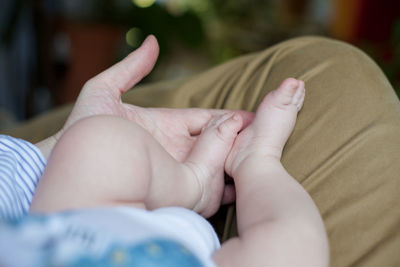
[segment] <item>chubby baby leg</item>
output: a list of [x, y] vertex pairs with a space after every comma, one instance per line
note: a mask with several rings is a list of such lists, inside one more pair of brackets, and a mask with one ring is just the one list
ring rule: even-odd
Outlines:
[[[172, 158], [154, 138], [145, 130], [138, 125], [124, 119], [113, 116], [96, 116], [81, 120], [67, 130], [56, 145], [50, 157], [45, 171], [38, 185], [31, 207], [31, 212], [50, 212], [73, 209], [103, 206], [126, 205], [141, 208], [152, 209], [164, 206], [180, 206], [190, 208], [207, 215], [216, 211], [216, 204], [211, 203], [214, 210], [207, 210], [210, 202], [219, 202], [222, 196], [210, 197], [208, 191], [204, 190], [210, 183], [221, 196], [223, 188], [223, 174], [224, 160], [229, 152], [234, 139], [241, 126], [241, 121], [236, 121], [226, 115], [213, 118], [199, 137], [186, 163], [181, 163]], [[210, 141], [208, 145], [214, 149], [205, 149], [205, 141]], [[223, 138], [217, 139], [210, 138], [214, 133]], [[217, 160], [221, 163], [217, 164], [213, 160]]]
[[110, 116], [96, 116], [80, 120], [67, 130], [57, 143], [51, 154], [46, 168], [36, 190], [30, 211], [39, 212], [52, 212], [56, 211], [100, 206], [121, 205], [128, 205], [136, 207], [145, 208], [144, 201], [148, 190], [151, 174], [151, 164], [148, 151], [152, 141], [149, 135], [139, 126], [118, 117]]
[[234, 179], [236, 188], [237, 218], [239, 238], [229, 240], [215, 256], [216, 261], [222, 266], [235, 266], [235, 262], [248, 262], [244, 265], [259, 266], [261, 262], [266, 266], [328, 266], [329, 260], [329, 248], [327, 238], [322, 220], [317, 208], [308, 194], [302, 187], [284, 168], [280, 161], [283, 148], [295, 125], [297, 114], [302, 106], [305, 93], [304, 82], [290, 78], [284, 81], [278, 88], [267, 95], [258, 107], [255, 118], [249, 126], [239, 134], [226, 163], [226, 170]]

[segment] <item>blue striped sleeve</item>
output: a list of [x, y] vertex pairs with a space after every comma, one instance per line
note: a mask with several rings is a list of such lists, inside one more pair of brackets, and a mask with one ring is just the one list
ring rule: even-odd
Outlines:
[[46, 163], [45, 159], [38, 148], [32, 144], [26, 141], [8, 136], [0, 135], [0, 218], [13, 219], [18, 219], [27, 213], [37, 184], [43, 172]]

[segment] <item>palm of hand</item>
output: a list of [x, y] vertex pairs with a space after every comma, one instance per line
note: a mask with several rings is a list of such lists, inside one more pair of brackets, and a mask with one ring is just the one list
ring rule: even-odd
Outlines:
[[140, 125], [150, 133], [164, 148], [171, 155], [177, 160], [181, 162], [185, 160], [191, 149], [196, 139], [191, 134], [185, 120], [181, 119], [190, 113], [194, 116], [201, 116], [205, 124], [211, 117], [211, 110], [209, 114], [205, 111], [194, 109], [182, 110], [159, 108], [144, 108], [124, 103], [121, 102], [120, 94], [115, 94], [103, 86], [96, 83], [88, 82], [84, 87], [75, 105], [73, 110], [64, 127], [64, 131], [75, 122], [86, 117], [97, 115], [112, 115], [122, 117]]
[[[181, 110], [149, 108], [143, 108], [130, 106], [131, 111], [133, 108], [135, 115], [129, 118], [143, 127], [163, 146], [166, 151], [174, 157], [177, 161], [182, 162], [187, 158], [197, 138], [192, 135], [186, 122], [182, 119], [182, 115], [188, 112], [190, 110]], [[128, 116], [133, 115], [129, 111]]]
[[146, 75], [150, 72], [155, 63], [158, 53], [158, 47], [157, 42], [152, 35], [144, 42], [142, 46], [120, 62], [88, 81], [83, 88], [75, 105], [73, 110], [59, 135], [75, 122], [86, 117], [97, 115], [112, 115], [121, 117], [127, 119], [140, 125], [148, 131], [176, 160], [181, 161], [185, 160], [193, 145], [196, 139], [192, 135], [200, 132], [202, 127], [210, 120], [213, 115], [220, 114], [220, 111], [212, 110], [201, 110], [197, 109], [181, 110], [166, 109], [144, 108], [123, 103], [121, 100], [121, 95], [132, 87]]

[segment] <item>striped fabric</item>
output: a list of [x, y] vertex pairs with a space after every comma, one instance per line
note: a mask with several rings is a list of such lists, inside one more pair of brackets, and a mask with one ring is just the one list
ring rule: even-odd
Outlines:
[[38, 181], [45, 167], [46, 161], [38, 148], [26, 141], [8, 136], [0, 135], [0, 219], [18, 219], [27, 213]]

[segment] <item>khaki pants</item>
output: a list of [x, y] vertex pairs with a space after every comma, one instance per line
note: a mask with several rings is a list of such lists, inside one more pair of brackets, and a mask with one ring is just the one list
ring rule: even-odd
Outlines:
[[[192, 77], [174, 81], [157, 83], [138, 87], [124, 96], [124, 101], [141, 106], [187, 108], [192, 107], [255, 110], [264, 95], [278, 86], [284, 78], [293, 77], [306, 81], [306, 98], [293, 133], [284, 150], [282, 161], [287, 170], [305, 187], [316, 203], [323, 217], [329, 237], [331, 249], [331, 263], [332, 267], [347, 266], [400, 266], [400, 104], [391, 86], [379, 68], [363, 52], [343, 43], [323, 38], [308, 37], [295, 39], [276, 45], [261, 52], [241, 57]], [[37, 119], [7, 133], [33, 141], [37, 141], [51, 134], [61, 126], [71, 107], [67, 107]], [[234, 213], [232, 207], [227, 213], [224, 237], [235, 235]]]

